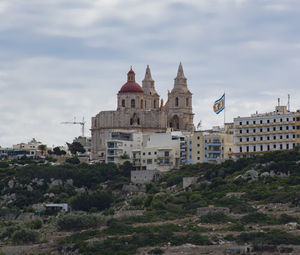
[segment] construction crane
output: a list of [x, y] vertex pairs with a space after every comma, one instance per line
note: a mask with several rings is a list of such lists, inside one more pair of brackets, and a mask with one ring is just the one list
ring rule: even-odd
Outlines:
[[76, 117], [74, 117], [74, 121], [72, 122], [61, 122], [61, 124], [77, 124], [81, 125], [82, 129], [82, 137], [84, 137], [85, 123], [86, 123], [84, 119], [84, 116], [82, 120], [83, 121], [76, 121]]

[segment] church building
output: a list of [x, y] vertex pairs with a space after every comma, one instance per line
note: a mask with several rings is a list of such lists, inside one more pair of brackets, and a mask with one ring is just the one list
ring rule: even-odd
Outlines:
[[148, 134], [156, 132], [164, 132], [169, 128], [173, 130], [190, 131], [194, 131], [192, 104], [192, 93], [188, 90], [186, 76], [185, 78], [181, 62], [176, 77], [174, 80], [174, 86], [171, 92], [168, 92], [168, 99], [165, 105], [155, 89], [155, 83], [152, 78], [149, 66], [147, 66], [145, 76], [141, 86], [135, 81], [135, 73], [131, 68], [127, 75], [127, 82], [121, 88], [118, 93], [117, 108], [115, 111], [102, 111], [92, 118], [91, 135], [92, 133], [92, 158], [95, 159], [105, 156], [106, 144], [106, 140], [111, 138], [112, 132], [141, 132], [144, 134]]

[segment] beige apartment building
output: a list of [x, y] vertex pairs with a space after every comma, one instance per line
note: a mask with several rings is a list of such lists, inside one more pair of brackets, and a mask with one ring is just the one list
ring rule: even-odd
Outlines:
[[221, 162], [227, 159], [230, 159], [233, 151], [233, 123], [226, 123], [224, 128], [218, 127], [214, 127], [210, 130], [196, 131], [188, 137], [188, 143], [187, 141], [188, 151], [187, 149], [188, 154], [187, 159], [188, 157], [188, 163], [191, 164], [207, 162]]
[[234, 156], [238, 158], [241, 157], [247, 157], [252, 155], [261, 154], [271, 151], [280, 150], [286, 150], [293, 149], [296, 145], [300, 146], [300, 110], [293, 112], [288, 111], [286, 106], [279, 106], [281, 105], [275, 107], [275, 111], [262, 114], [253, 114], [249, 117], [238, 117], [234, 119]]

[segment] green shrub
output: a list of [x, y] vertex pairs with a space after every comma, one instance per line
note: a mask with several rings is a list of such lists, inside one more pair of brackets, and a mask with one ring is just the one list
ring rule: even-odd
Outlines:
[[23, 228], [19, 230], [16, 230], [12, 235], [12, 241], [17, 244], [21, 244], [34, 243], [39, 241], [39, 232], [29, 229]]
[[150, 254], [159, 255], [160, 254], [164, 254], [164, 250], [163, 250], [160, 248], [155, 248], [151, 250], [147, 253]]
[[267, 224], [271, 224], [275, 222], [276, 220], [263, 213], [257, 212], [256, 213], [252, 213], [244, 216], [242, 217], [241, 222], [245, 224], [254, 223]]
[[57, 225], [59, 230], [68, 230], [66, 231], [73, 230], [78, 230], [82, 229], [95, 228], [101, 226], [105, 224], [105, 220], [103, 216], [97, 215], [81, 215], [71, 214], [59, 218], [57, 221]]
[[208, 223], [217, 224], [221, 223], [232, 222], [236, 221], [235, 219], [231, 218], [223, 213], [212, 213], [210, 214], [204, 215], [200, 217], [200, 221], [204, 223]]
[[259, 232], [243, 233], [236, 237], [236, 241], [239, 243], [244, 243], [261, 244], [276, 245], [285, 244], [289, 244], [300, 245], [300, 236], [294, 235], [286, 232], [279, 229], [273, 229], [266, 232]]
[[40, 219], [36, 219], [31, 221], [25, 223], [25, 224], [28, 228], [35, 229], [39, 229], [41, 228], [43, 224], [41, 220]]
[[87, 193], [78, 194], [71, 199], [71, 205], [74, 210], [77, 210], [88, 211], [93, 207], [101, 211], [107, 208], [109, 208], [111, 203], [113, 199], [111, 193], [101, 191], [97, 191], [91, 194]]

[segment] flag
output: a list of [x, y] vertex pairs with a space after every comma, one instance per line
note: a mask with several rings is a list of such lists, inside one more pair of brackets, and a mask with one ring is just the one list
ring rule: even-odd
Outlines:
[[197, 128], [198, 130], [201, 126], [201, 120], [200, 120], [197, 126]]
[[216, 114], [219, 114], [223, 109], [224, 111], [225, 105], [225, 93], [224, 93], [221, 98], [220, 98], [214, 102], [213, 109]]

